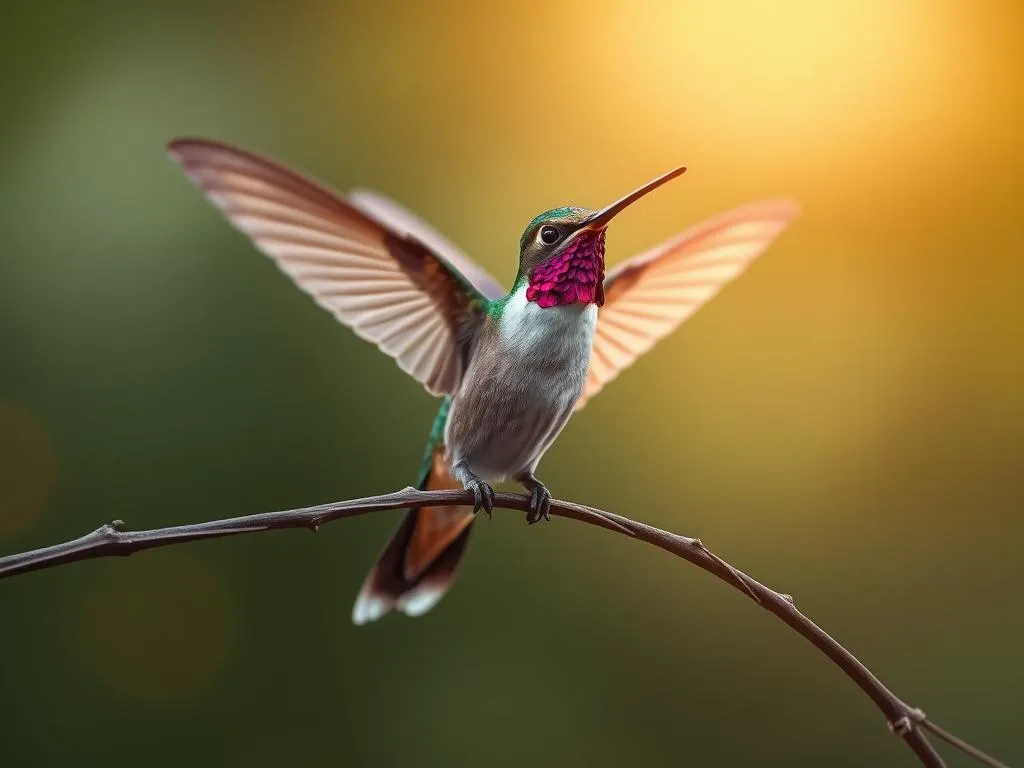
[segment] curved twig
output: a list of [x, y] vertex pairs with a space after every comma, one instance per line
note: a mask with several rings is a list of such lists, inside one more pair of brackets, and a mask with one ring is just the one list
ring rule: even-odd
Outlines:
[[[926, 767], [941, 768], [945, 764], [926, 738], [923, 728], [991, 768], [1009, 768], [929, 721], [922, 711], [902, 702], [851, 653], [797, 609], [792, 598], [767, 587], [712, 553], [699, 539], [682, 536], [585, 505], [552, 500], [550, 514], [598, 526], [651, 544], [686, 560], [721, 579], [782, 620], [821, 651], [869, 696], [885, 717], [890, 730], [904, 740]], [[393, 493], [311, 507], [135, 532], [127, 531], [119, 519], [73, 541], [0, 558], [0, 578], [88, 559], [112, 556], [126, 556], [142, 550], [186, 542], [254, 532], [295, 528], [317, 530], [322, 523], [377, 511], [431, 505], [472, 504], [472, 492], [457, 490], [425, 491], [410, 487]], [[495, 507], [528, 512], [529, 499], [521, 494], [497, 493]]]

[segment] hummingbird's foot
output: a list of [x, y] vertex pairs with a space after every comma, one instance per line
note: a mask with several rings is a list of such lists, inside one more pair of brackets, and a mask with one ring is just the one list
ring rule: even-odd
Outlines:
[[483, 509], [491, 517], [494, 504], [494, 492], [492, 487], [470, 470], [464, 462], [459, 462], [452, 469], [452, 474], [454, 478], [463, 484], [464, 489], [473, 491], [474, 497], [474, 514]]
[[474, 494], [474, 513], [478, 513], [482, 509], [487, 512], [489, 518], [491, 517], [494, 504], [494, 492], [491, 486], [478, 477], [465, 483], [464, 486], [467, 490], [472, 490]]
[[544, 484], [530, 472], [518, 478], [519, 482], [530, 492], [530, 510], [527, 515], [527, 522], [531, 525], [538, 522], [542, 519], [550, 520], [551, 493]]

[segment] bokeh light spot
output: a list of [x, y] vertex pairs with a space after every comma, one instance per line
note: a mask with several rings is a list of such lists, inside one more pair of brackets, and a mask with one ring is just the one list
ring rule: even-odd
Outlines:
[[229, 656], [233, 636], [232, 599], [222, 577], [201, 560], [184, 553], [167, 551], [140, 554], [127, 569], [123, 563], [112, 564], [90, 585], [83, 602], [81, 633], [85, 652], [92, 667], [105, 683], [121, 695], [148, 700], [174, 700], [192, 696], [208, 688]]
[[31, 412], [15, 403], [0, 401], [0, 537], [7, 537], [23, 531], [41, 514], [52, 494], [55, 475], [55, 451], [46, 429]]

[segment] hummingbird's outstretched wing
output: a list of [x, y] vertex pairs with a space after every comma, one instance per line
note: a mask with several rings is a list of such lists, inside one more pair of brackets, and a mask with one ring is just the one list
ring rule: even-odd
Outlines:
[[430, 248], [444, 259], [464, 276], [488, 299], [499, 299], [507, 293], [506, 289], [484, 269], [441, 233], [405, 207], [381, 194], [367, 189], [354, 189], [345, 194], [348, 200], [371, 217], [387, 226], [395, 232], [411, 236]]
[[179, 139], [168, 144], [168, 152], [227, 218], [319, 304], [363, 338], [375, 343], [433, 394], [450, 394], [457, 390], [466, 360], [465, 346], [482, 320], [490, 286], [477, 287], [472, 280], [406, 229], [395, 229], [376, 219], [334, 191], [267, 158], [215, 142], [199, 139]]
[[583, 392], [576, 405], [578, 411], [610, 381], [715, 296], [724, 285], [736, 277], [782, 233], [799, 210], [797, 204], [787, 201], [770, 201], [747, 205], [705, 221], [647, 252], [634, 257], [610, 272], [605, 281], [605, 302], [599, 312], [588, 373]]

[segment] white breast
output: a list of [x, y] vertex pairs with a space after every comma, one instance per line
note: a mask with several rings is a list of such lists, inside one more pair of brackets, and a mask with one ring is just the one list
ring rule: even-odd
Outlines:
[[499, 321], [499, 336], [504, 346], [529, 356], [538, 355], [563, 359], [569, 367], [582, 367], [584, 374], [588, 363], [597, 317], [597, 306], [592, 304], [573, 304], [559, 307], [541, 308], [537, 303], [527, 301], [525, 285], [513, 293], [505, 307]]

